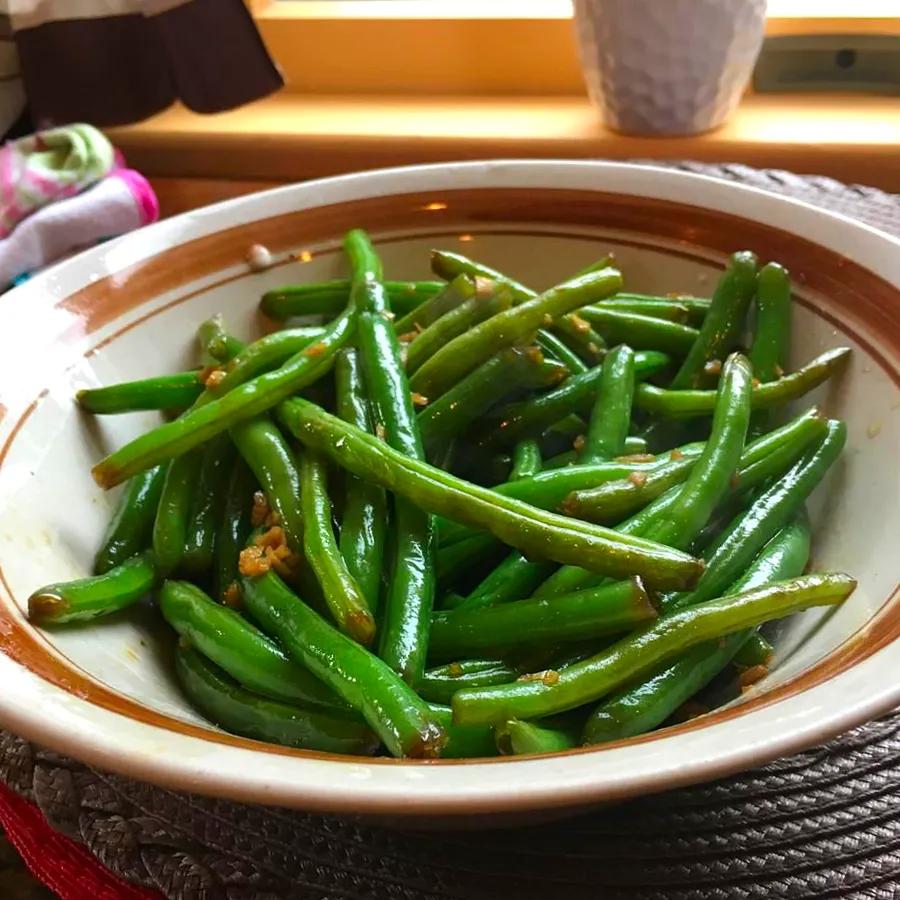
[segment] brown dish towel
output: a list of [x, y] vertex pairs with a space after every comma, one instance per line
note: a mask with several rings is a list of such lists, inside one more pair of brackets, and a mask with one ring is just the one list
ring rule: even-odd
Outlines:
[[[195, 112], [212, 113], [240, 106], [282, 88], [282, 78], [268, 54], [244, 0], [106, 0], [102, 2], [19, 2], [0, 3], [0, 80], [7, 100], [24, 99], [21, 86], [4, 83], [22, 80], [33, 123], [38, 128], [84, 121], [100, 127], [140, 121], [179, 101]], [[18, 59], [18, 66], [7, 61]]]
[[[242, 805], [176, 793], [96, 771], [0, 731], [0, 778], [15, 791], [35, 801], [54, 827], [88, 847], [113, 873], [174, 900], [451, 900], [634, 898], [641, 900], [740, 900], [744, 898], [900, 898], [900, 713], [856, 729], [828, 744], [732, 779], [632, 801], [573, 819], [523, 829], [473, 833], [427, 833], [391, 830], [331, 817]], [[900, 235], [900, 198], [869, 188], [845, 186], [828, 179], [736, 166], [711, 166], [686, 162], [671, 164], [683, 169], [738, 181], [806, 200]]]

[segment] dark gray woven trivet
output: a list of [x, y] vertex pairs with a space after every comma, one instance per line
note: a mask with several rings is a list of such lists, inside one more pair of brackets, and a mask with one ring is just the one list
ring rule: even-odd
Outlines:
[[[175, 793], [94, 770], [0, 731], [0, 780], [37, 803], [53, 826], [83, 844], [118, 876], [156, 890], [172, 900], [444, 900], [635, 898], [639, 900], [728, 900], [735, 898], [900, 898], [900, 713], [857, 729], [824, 746], [732, 779], [637, 800], [578, 818], [524, 829], [465, 834], [400, 832], [328, 817], [243, 805]], [[900, 234], [900, 197], [863, 187], [849, 187], [827, 179], [730, 166], [677, 163], [677, 167], [752, 184], [812, 202]]]

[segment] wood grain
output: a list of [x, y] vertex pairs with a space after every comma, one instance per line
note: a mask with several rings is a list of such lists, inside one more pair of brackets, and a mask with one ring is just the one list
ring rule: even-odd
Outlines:
[[900, 144], [900, 120], [896, 98], [828, 95], [749, 95], [729, 122], [719, 129], [696, 137], [650, 138], [619, 135], [605, 127], [585, 97], [527, 97], [305, 96], [283, 93], [226, 113], [203, 117], [176, 106], [140, 124], [109, 130], [111, 140], [123, 149], [130, 163], [151, 177], [233, 180], [239, 183], [293, 181], [395, 165], [483, 158], [533, 158], [690, 159], [702, 162], [729, 162], [822, 175], [853, 183], [860, 182], [900, 192], [897, 148]]

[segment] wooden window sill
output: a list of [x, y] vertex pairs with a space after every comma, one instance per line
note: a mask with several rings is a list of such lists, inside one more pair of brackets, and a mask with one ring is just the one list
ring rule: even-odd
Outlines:
[[180, 179], [201, 180], [199, 200], [206, 202], [265, 185], [392, 165], [496, 157], [515, 157], [685, 159], [734, 162], [824, 175], [848, 182], [862, 182], [900, 193], [900, 103], [897, 98], [854, 95], [748, 95], [732, 119], [719, 130], [695, 137], [641, 138], [617, 134], [604, 126], [585, 96], [524, 97], [306, 96], [286, 92], [227, 113], [203, 117], [176, 106], [140, 124], [110, 130], [110, 136], [132, 164], [153, 179], [162, 194], [164, 212], [178, 211], [189, 199], [178, 195]]

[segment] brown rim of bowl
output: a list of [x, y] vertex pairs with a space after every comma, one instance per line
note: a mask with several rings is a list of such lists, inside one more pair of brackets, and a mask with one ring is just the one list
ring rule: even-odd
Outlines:
[[[473, 228], [491, 233], [569, 237], [653, 249], [708, 264], [739, 247], [752, 246], [764, 259], [778, 258], [790, 265], [795, 283], [827, 300], [827, 306], [798, 296], [798, 301], [861, 344], [896, 385], [900, 385], [900, 372], [871, 341], [847, 323], [851, 317], [881, 337], [900, 361], [900, 321], [889, 313], [900, 306], [900, 291], [846, 257], [777, 228], [718, 211], [667, 201], [583, 190], [492, 189], [440, 190], [441, 205], [435, 209], [435, 192], [391, 195], [330, 205], [251, 222], [181, 244], [87, 286], [56, 304], [81, 318], [86, 333], [93, 332], [161, 293], [234, 265], [251, 243], [262, 243], [279, 254], [298, 246], [313, 247], [316, 254], [337, 252], [342, 234], [362, 221], [376, 237], [380, 228], [391, 232], [378, 243], [426, 237], [445, 237]], [[21, 625], [5, 604], [0, 611], [0, 650], [44, 679], [99, 706], [141, 722], [223, 744], [283, 755], [359, 763], [361, 758], [281, 747], [219, 732], [158, 713], [98, 683], [77, 667], [65, 664], [38, 631]], [[871, 620], [825, 658], [788, 681], [752, 699], [669, 728], [630, 739], [546, 756], [600, 753], [612, 748], [662, 739], [736, 717], [803, 692], [844, 672], [900, 636], [900, 604], [894, 603], [900, 585], [889, 594]], [[247, 270], [176, 298], [121, 328], [85, 353], [87, 357], [149, 318], [223, 284], [251, 276]], [[376, 756], [365, 761], [389, 765], [451, 765], [516, 761], [511, 758], [467, 760], [398, 760]], [[47, 392], [43, 390], [20, 416], [0, 452], [0, 467], [19, 431]], [[628, 236], [537, 230], [536, 223], [564, 228], [581, 227], [629, 232]], [[14, 607], [18, 604], [0, 567], [0, 579]], [[509, 227], [516, 221], [530, 224], [533, 229]], [[296, 261], [290, 254], [276, 265]], [[677, 245], [660, 247], [658, 240], [673, 242]], [[434, 228], [436, 213], [440, 213], [440, 228]]]

